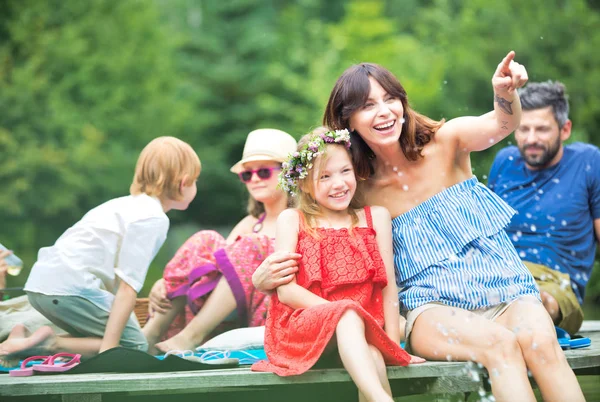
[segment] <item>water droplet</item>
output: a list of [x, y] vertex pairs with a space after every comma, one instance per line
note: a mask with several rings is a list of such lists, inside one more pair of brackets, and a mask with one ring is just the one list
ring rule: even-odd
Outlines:
[[522, 237], [522, 232], [521, 231], [517, 231], [516, 234], [518, 237]]
[[537, 229], [536, 225], [533, 225], [533, 223], [530, 227], [530, 228], [532, 232], [536, 232], [537, 230]]
[[567, 221], [566, 220], [562, 220], [561, 223], [562, 226], [567, 226]]
[[521, 251], [520, 250], [519, 255], [521, 258], [525, 258], [526, 257], [526, 253], [523, 251]]
[[552, 179], [552, 183], [553, 182], [557, 184], [561, 181], [557, 178], [553, 178], [555, 179]]
[[540, 39], [543, 40], [545, 38], [542, 36], [540, 36]]
[[532, 214], [530, 213], [526, 213], [526, 217], [529, 219], [533, 218], [532, 217]]
[[446, 84], [449, 82], [446, 80], [444, 80], [443, 83]]
[[408, 191], [409, 190], [409, 186], [405, 184], [402, 186], [402, 188], [404, 191]]
[[538, 192], [539, 194], [543, 194], [545, 192], [541, 189], [539, 189]]
[[512, 161], [514, 158], [513, 156], [509, 156], [508, 159]]

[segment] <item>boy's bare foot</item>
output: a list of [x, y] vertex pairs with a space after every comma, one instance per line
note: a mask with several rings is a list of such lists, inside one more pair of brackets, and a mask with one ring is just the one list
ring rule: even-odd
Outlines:
[[30, 333], [28, 329], [22, 324], [16, 324], [10, 332], [6, 340], [11, 339], [15, 339], [24, 338], [30, 335]]
[[40, 328], [28, 337], [26, 335], [26, 329], [22, 328], [14, 328], [11, 332], [12, 337], [10, 337], [4, 342], [0, 344], [0, 360], [6, 362], [10, 360], [16, 359], [30, 355], [41, 354], [48, 354], [54, 341], [56, 336], [52, 328], [45, 326]]
[[189, 350], [193, 350], [199, 345], [192, 340], [188, 339], [181, 331], [180, 333], [162, 342], [156, 344], [155, 348], [164, 353], [174, 350], [182, 351]]
[[[16, 324], [10, 332], [6, 340], [16, 339], [20, 339], [24, 338], [29, 335], [28, 329], [22, 324]], [[4, 357], [0, 357], [0, 366], [7, 367], [16, 367], [19, 363], [19, 358]], [[1, 348], [2, 343], [0, 347]]]

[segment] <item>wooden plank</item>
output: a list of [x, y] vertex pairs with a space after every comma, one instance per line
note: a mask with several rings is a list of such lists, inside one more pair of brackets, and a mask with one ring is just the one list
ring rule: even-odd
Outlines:
[[394, 397], [399, 397], [411, 395], [426, 394], [449, 394], [477, 392], [481, 389], [485, 389], [483, 382], [488, 380], [483, 376], [477, 379], [467, 375], [457, 377], [446, 377], [411, 379], [412, 380], [391, 381], [391, 384]]
[[77, 394], [75, 395], [63, 395], [61, 399], [61, 402], [102, 402], [102, 398], [101, 394]]
[[[98, 393], [144, 391], [151, 393], [156, 390], [180, 390], [191, 393], [201, 392], [216, 388], [229, 387], [233, 388], [275, 386], [295, 384], [309, 384], [351, 382], [350, 377], [344, 369], [312, 370], [300, 376], [288, 377], [279, 377], [270, 373], [260, 373], [252, 372], [248, 368], [217, 370], [158, 373], [122, 374], [105, 374], [53, 375], [50, 382], [48, 376], [17, 377], [0, 376], [0, 395], [11, 395], [16, 396], [29, 395], [76, 394], [84, 391]], [[410, 378], [455, 377], [463, 375], [462, 370], [466, 367], [466, 363], [427, 363], [403, 368], [399, 367], [390, 368], [390, 378]]]
[[600, 332], [596, 332], [592, 333], [585, 333], [584, 335], [590, 338], [591, 342], [591, 346], [589, 347], [578, 349], [565, 351], [565, 355], [570, 365], [574, 370], [590, 368], [596, 367], [600, 367]]
[[579, 332], [581, 333], [590, 332], [600, 332], [600, 320], [585, 320], [583, 322]]
[[[351, 383], [351, 379], [344, 369], [312, 370], [300, 376], [288, 377], [279, 377], [270, 373], [261, 373], [251, 372], [248, 366], [234, 369], [220, 369], [201, 371], [126, 374], [122, 373], [107, 374], [107, 373], [94, 374], [11, 377], [7, 375], [0, 375], [0, 396], [58, 395], [71, 396], [80, 398], [83, 394], [95, 402], [99, 401], [100, 394], [121, 393], [126, 394], [147, 395], [163, 393], [212, 393], [222, 390], [227, 392], [244, 391], [258, 391], [268, 389], [294, 388], [308, 384], [318, 385]], [[422, 393], [470, 392], [478, 390], [485, 378], [485, 371], [472, 364], [453, 362], [429, 362], [407, 367], [388, 367], [388, 376], [394, 388], [399, 387], [401, 396], [405, 391], [411, 393]], [[600, 370], [600, 332], [588, 332], [584, 334], [592, 339], [591, 347], [564, 352], [570, 365], [579, 374], [594, 374]]]

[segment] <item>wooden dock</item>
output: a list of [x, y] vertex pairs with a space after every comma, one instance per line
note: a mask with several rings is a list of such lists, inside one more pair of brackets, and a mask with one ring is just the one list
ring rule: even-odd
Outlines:
[[[130, 374], [82, 374], [21, 377], [0, 376], [0, 401], [52, 401], [75, 402], [142, 401], [146, 402], [170, 400], [175, 393], [178, 401], [280, 401], [351, 401], [356, 399], [356, 390], [347, 372], [342, 369], [312, 370], [300, 376], [283, 378], [272, 374], [251, 372], [249, 366], [239, 368], [198, 371]], [[468, 394], [489, 388], [485, 370], [471, 363], [441, 362], [428, 362], [423, 364], [406, 367], [389, 367], [388, 373], [395, 396], [422, 394]], [[592, 345], [586, 348], [565, 351], [569, 363], [577, 375], [600, 375], [600, 321], [587, 321], [581, 334], [592, 339]]]

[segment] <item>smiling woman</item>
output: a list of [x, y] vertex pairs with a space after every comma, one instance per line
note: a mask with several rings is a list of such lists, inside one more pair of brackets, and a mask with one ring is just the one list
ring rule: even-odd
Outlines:
[[[277, 185], [277, 175], [283, 161], [296, 147], [296, 141], [288, 133], [273, 129], [260, 129], [249, 133], [245, 145], [242, 159], [231, 168], [249, 192], [248, 215], [238, 223], [226, 239], [214, 231], [202, 231], [195, 234], [183, 244], [165, 268], [163, 279], [156, 283], [150, 294], [152, 316], [143, 329], [151, 348], [150, 352], [193, 349], [208, 338], [232, 328], [264, 325], [268, 296], [254, 290], [250, 278], [255, 269], [273, 250], [276, 220], [279, 214], [290, 205], [291, 200]], [[174, 323], [167, 340], [157, 343]]]
[[[545, 399], [579, 401], [583, 399], [578, 383], [558, 344], [553, 324], [539, 299], [539, 293], [532, 276], [520, 260], [504, 229], [515, 212], [503, 200], [477, 181], [472, 173], [470, 156], [472, 152], [486, 149], [507, 136], [520, 124], [521, 106], [517, 91], [528, 79], [525, 67], [514, 61], [515, 53], [510, 51], [492, 74], [494, 110], [480, 116], [466, 116], [438, 122], [417, 113], [410, 107], [405, 89], [391, 72], [378, 65], [363, 63], [348, 68], [337, 81], [330, 95], [323, 122], [334, 130], [350, 129], [352, 133], [352, 151], [358, 177], [365, 178], [366, 204], [386, 206], [391, 215], [394, 259], [401, 311], [406, 318], [406, 344], [415, 354], [430, 360], [476, 361], [488, 369], [493, 392], [497, 400], [535, 401], [527, 373], [531, 372]], [[257, 288], [267, 290], [282, 279], [276, 266], [290, 259], [282, 253], [276, 253], [257, 269], [253, 279]]]

